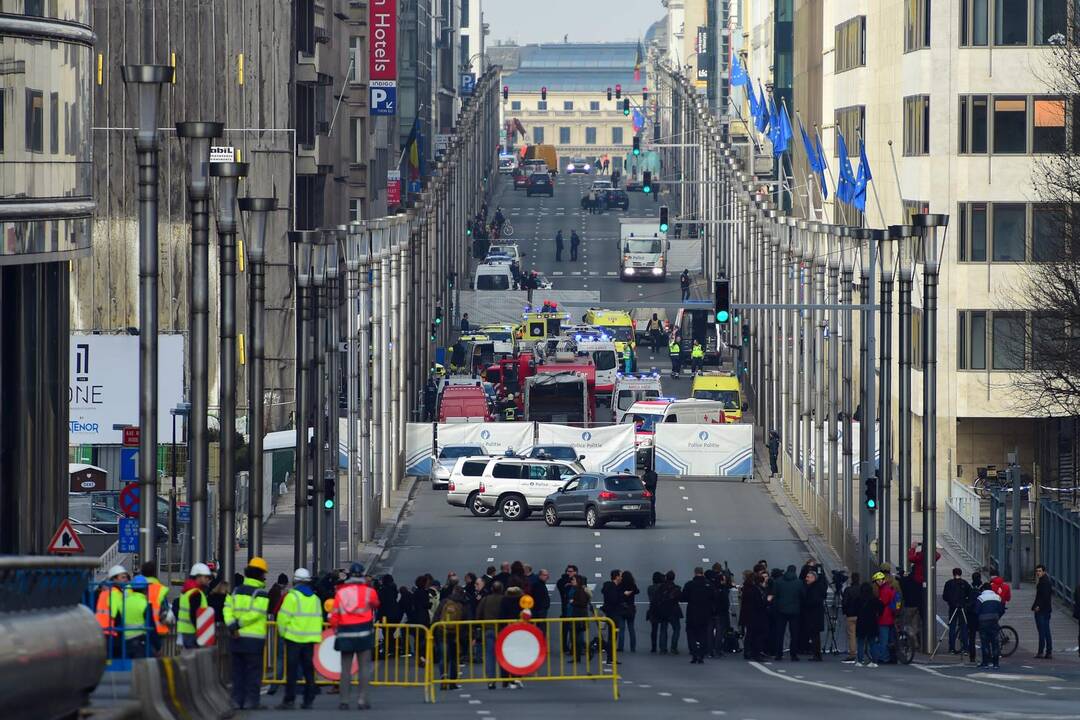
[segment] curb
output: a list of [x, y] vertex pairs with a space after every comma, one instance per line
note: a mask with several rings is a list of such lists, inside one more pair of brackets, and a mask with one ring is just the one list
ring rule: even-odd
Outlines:
[[385, 558], [388, 550], [396, 538], [401, 527], [401, 521], [405, 514], [406, 509], [411, 507], [420, 481], [419, 477], [412, 476], [411, 484], [402, 502], [392, 511], [394, 515], [385, 522], [381, 523], [373, 540], [368, 545], [361, 554], [360, 561], [368, 568], [369, 572], [373, 572]]

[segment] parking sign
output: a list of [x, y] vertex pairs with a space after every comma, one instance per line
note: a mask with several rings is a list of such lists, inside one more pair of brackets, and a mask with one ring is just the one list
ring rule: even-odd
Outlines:
[[119, 552], [124, 553], [139, 553], [139, 522], [138, 518], [121, 518], [118, 523], [118, 530]]
[[464, 96], [470, 96], [474, 94], [476, 79], [475, 73], [463, 73], [460, 80], [461, 94]]
[[369, 84], [369, 100], [370, 114], [374, 116], [392, 116], [396, 114], [396, 80], [371, 80]]

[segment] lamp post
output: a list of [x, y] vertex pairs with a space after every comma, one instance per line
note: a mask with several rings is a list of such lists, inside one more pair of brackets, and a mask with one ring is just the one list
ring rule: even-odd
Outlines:
[[892, 476], [892, 316], [893, 287], [895, 274], [895, 254], [897, 242], [896, 226], [890, 226], [879, 241], [881, 265], [880, 313], [880, 344], [879, 357], [880, 379], [879, 395], [880, 409], [879, 435], [880, 461], [880, 511], [878, 515], [878, 533], [881, 562], [891, 562]]
[[[813, 444], [811, 395], [812, 379], [812, 357], [814, 330], [813, 325], [813, 311], [805, 310], [802, 315], [802, 334], [800, 368], [801, 390], [800, 414], [804, 487], [809, 487], [811, 479], [810, 460]], [[812, 278], [813, 268], [812, 260], [813, 256], [810, 241], [812, 230], [816, 223], [809, 221], [800, 221], [799, 230], [799, 252], [802, 262], [799, 281], [800, 291], [798, 304], [811, 304], [813, 296]]]
[[306, 488], [311, 475], [312, 460], [310, 452], [309, 432], [311, 417], [311, 373], [309, 361], [311, 356], [312, 260], [314, 243], [317, 233], [313, 231], [295, 231], [290, 233], [290, 239], [293, 245], [293, 257], [296, 285], [296, 357], [295, 377], [296, 391], [295, 414], [296, 446], [295, 465], [296, 469], [294, 514], [294, 566], [307, 567], [308, 508]]
[[914, 226], [898, 226], [899, 230], [896, 235], [899, 273], [898, 390], [898, 546], [899, 551], [898, 564], [907, 569], [906, 549], [911, 543], [912, 436], [911, 413], [912, 373], [912, 293], [915, 264]]
[[[870, 307], [865, 307], [861, 312], [861, 337], [860, 350], [861, 368], [860, 397], [862, 409], [860, 427], [860, 479], [863, 485], [876, 473], [874, 465], [876, 434], [872, 431], [877, 416], [876, 411], [875, 374], [873, 364], [875, 349], [874, 313]], [[878, 242], [883, 234], [883, 230], [864, 229], [858, 232], [860, 239], [861, 302], [866, 306], [871, 306], [874, 297], [873, 286]], [[872, 549], [876, 536], [875, 519], [864, 501], [860, 506], [860, 527], [861, 563], [864, 574], [869, 571], [872, 560]]]
[[220, 296], [219, 340], [219, 403], [220, 431], [219, 460], [221, 477], [219, 495], [219, 544], [223, 577], [232, 578], [235, 567], [235, 526], [236, 384], [236, 266], [237, 192], [240, 178], [247, 176], [248, 167], [246, 163], [227, 162], [211, 164], [210, 175], [219, 179], [217, 201], [217, 225], [219, 238]]
[[126, 65], [121, 67], [123, 82], [138, 89], [136, 145], [138, 170], [139, 284], [139, 425], [140, 431], [139, 454], [139, 479], [140, 501], [139, 518], [141, 559], [156, 560], [157, 503], [158, 488], [157, 465], [158, 423], [158, 299], [159, 251], [158, 224], [159, 146], [158, 120], [161, 90], [173, 77], [173, 68], [162, 65]]
[[211, 141], [222, 134], [224, 125], [219, 122], [182, 122], [176, 124], [177, 136], [188, 139], [188, 199], [191, 218], [191, 278], [189, 284], [189, 332], [188, 355], [191, 407], [188, 438], [189, 447], [188, 500], [191, 510], [191, 522], [189, 530], [190, 559], [194, 562], [208, 561], [208, 509], [207, 504], [209, 456], [207, 429], [208, 404], [209, 286], [209, 199], [210, 195], [209, 156]]
[[[361, 488], [359, 475], [368, 468], [369, 449], [365, 443], [359, 443], [359, 405], [366, 403], [366, 394], [361, 394], [361, 378], [366, 376], [368, 351], [366, 321], [362, 317], [362, 295], [367, 292], [368, 232], [365, 223], [357, 221], [350, 224], [343, 243], [348, 289], [347, 331], [348, 335], [347, 354], [348, 371], [347, 398], [348, 426], [348, 462], [346, 495], [347, 509], [347, 557], [355, 557], [359, 544], [362, 525], [359, 520], [367, 504], [366, 488]], [[365, 326], [358, 338], [358, 321]], [[361, 356], [364, 373], [360, 372]], [[364, 428], [364, 438], [368, 434]]]
[[380, 404], [381, 413], [379, 443], [380, 443], [382, 488], [381, 507], [389, 510], [391, 493], [393, 489], [391, 447], [392, 424], [391, 411], [393, 389], [390, 380], [391, 376], [390, 367], [392, 360], [389, 351], [391, 344], [393, 329], [391, 323], [391, 287], [393, 280], [391, 274], [391, 258], [393, 247], [395, 229], [393, 220], [388, 219], [383, 231], [383, 238], [379, 255], [381, 284], [380, 282], [381, 346], [378, 350], [381, 360], [379, 364]]
[[[827, 463], [825, 452], [825, 356], [824, 346], [826, 329], [826, 312], [818, 307], [809, 313], [817, 327], [813, 337], [813, 356], [814, 360], [813, 383], [815, 389], [814, 410], [814, 483], [816, 492], [820, 496], [827, 493], [824, 468]], [[825, 289], [826, 267], [823, 238], [827, 235], [827, 225], [814, 221], [810, 227], [809, 245], [811, 262], [813, 267], [813, 303], [820, 306], [825, 303]]]
[[[386, 492], [386, 484], [382, 446], [382, 436], [383, 432], [381, 407], [385, 397], [385, 390], [381, 383], [384, 341], [382, 315], [382, 284], [384, 280], [381, 270], [386, 224], [384, 218], [372, 221], [371, 246], [371, 350], [372, 354], [371, 385], [371, 411], [372, 483], [370, 499], [374, 499], [376, 493], [375, 482], [381, 482], [377, 492], [380, 496]], [[380, 497], [380, 504], [386, 501]]]
[[248, 495], [248, 559], [263, 555], [263, 498], [265, 481], [262, 463], [265, 398], [264, 360], [265, 356], [265, 284], [266, 234], [269, 214], [277, 209], [277, 200], [273, 197], [245, 197], [238, 200], [238, 208], [248, 216], [250, 231], [245, 245], [249, 265], [248, 300], [248, 363], [249, 453], [250, 461]]
[[340, 310], [340, 301], [338, 237], [344, 234], [344, 225], [326, 233], [327, 316], [328, 320], [325, 346], [327, 353], [327, 375], [325, 400], [327, 404], [327, 436], [329, 448], [328, 456], [327, 479], [332, 481], [335, 487], [335, 498], [324, 498], [323, 508], [324, 516], [324, 533], [326, 537], [325, 564], [328, 568], [338, 567], [339, 546], [338, 541], [338, 505], [336, 501], [336, 481], [339, 474], [339, 402], [340, 376], [339, 372]]
[[841, 371], [843, 428], [841, 453], [842, 479], [841, 509], [845, 533], [845, 546], [854, 526], [852, 507], [853, 487], [852, 463], [853, 459], [853, 384], [853, 312], [851, 308], [853, 291], [852, 287], [855, 261], [855, 235], [852, 228], [847, 228], [847, 232], [841, 235], [840, 240], [841, 275], [840, 282], [841, 294], [840, 301], [844, 306]]
[[311, 392], [312, 400], [310, 404], [314, 433], [313, 494], [311, 517], [312, 554], [312, 573], [317, 576], [325, 559], [324, 550], [324, 526], [322, 515], [326, 469], [326, 411], [325, 341], [327, 318], [325, 296], [327, 255], [321, 232], [315, 231], [313, 235], [315, 240], [312, 250], [312, 275], [313, 301], [310, 315], [312, 319], [312, 354], [308, 362], [312, 371]]
[[846, 227], [830, 224], [826, 238], [828, 282], [826, 302], [833, 306], [828, 312], [828, 410], [827, 417], [829, 482], [828, 487], [829, 531], [828, 535], [835, 546], [841, 538], [833, 537], [832, 529], [835, 525], [832, 520], [838, 514], [839, 474], [839, 451], [838, 422], [839, 406], [838, 391], [839, 369], [839, 311], [836, 307], [839, 298], [840, 248], [842, 236], [848, 232]]
[[191, 405], [186, 402], [180, 402], [174, 408], [170, 408], [169, 412], [172, 417], [172, 443], [170, 456], [171, 486], [169, 498], [169, 509], [168, 528], [169, 538], [168, 553], [169, 575], [170, 581], [172, 576], [172, 568], [175, 562], [174, 549], [174, 540], [176, 536], [177, 512], [177, 503], [176, 499], [177, 487], [177, 465], [176, 450], [177, 446], [176, 427], [177, 417], [182, 417], [186, 423], [190, 415]]
[[933, 646], [936, 623], [937, 582], [936, 577], [937, 531], [937, 454], [936, 450], [937, 400], [937, 310], [940, 263], [940, 245], [937, 234], [937, 227], [947, 228], [948, 214], [915, 214], [912, 222], [921, 241], [921, 254], [924, 262], [923, 299], [924, 322], [922, 332], [924, 352], [923, 401], [923, 421], [922, 425], [923, 443], [922, 466], [923, 504], [923, 555], [925, 584], [923, 642], [925, 651], [930, 652]]

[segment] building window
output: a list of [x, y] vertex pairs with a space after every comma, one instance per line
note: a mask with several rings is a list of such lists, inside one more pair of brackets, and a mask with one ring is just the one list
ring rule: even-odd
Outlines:
[[5, 148], [6, 112], [6, 97], [7, 99], [6, 89], [0, 87], [0, 154], [3, 154]]
[[596, 112], [600, 111], [600, 101], [590, 101], [590, 105], [589, 108], [591, 112]]
[[43, 152], [44, 146], [43, 92], [26, 88], [25, 134], [26, 150], [34, 152]]
[[585, 127], [585, 143], [589, 145], [596, 145], [596, 127]]
[[314, 54], [315, 48], [315, 0], [294, 0], [294, 17], [297, 51], [304, 55], [310, 56]]
[[1026, 206], [1021, 203], [993, 203], [992, 208], [992, 261], [997, 262], [1024, 262], [1026, 258]]
[[835, 27], [835, 48], [834, 73], [840, 73], [855, 68], [865, 66], [866, 62], [865, 52], [866, 22], [865, 16], [860, 15], [849, 19]]
[[957, 362], [958, 369], [965, 370], [986, 370], [986, 334], [987, 328], [985, 311], [960, 311], [958, 315], [958, 329]]
[[521, 101], [514, 100], [516, 101], [511, 101], [511, 110], [520, 111], [522, 107]]
[[985, 154], [988, 150], [988, 138], [989, 96], [983, 95], [973, 95], [960, 97], [959, 129], [960, 133], [960, 154]]
[[544, 127], [540, 126], [535, 126], [532, 128], [533, 134], [533, 144], [540, 144], [544, 143]]
[[573, 101], [568, 100], [563, 102], [563, 111], [571, 111], [574, 109], [574, 105]]
[[468, 73], [471, 68], [471, 60], [472, 56], [470, 50], [470, 35], [462, 35], [460, 39], [460, 44], [461, 66]]
[[547, 101], [542, 100], [537, 102], [537, 111], [547, 111], [548, 107]]
[[1049, 262], [1063, 260], [1075, 255], [1072, 235], [1076, 218], [1080, 218], [1080, 206], [1038, 203], [1002, 203], [968, 202], [958, 204], [959, 262], [1004, 262]]
[[906, 52], [929, 48], [931, 37], [931, 0], [905, 0], [905, 35], [904, 48]]
[[559, 143], [563, 145], [570, 144], [571, 140], [571, 127], [559, 127]]
[[1033, 368], [1039, 366], [1048, 361], [1060, 360], [1063, 354], [1069, 351], [1070, 343], [1068, 326], [1064, 318], [1040, 314], [1032, 312], [1031, 321], [1031, 351]]
[[1033, 45], [1049, 45], [1064, 44], [1068, 26], [1066, 0], [1034, 0], [1033, 35]]
[[963, 203], [958, 206], [959, 228], [959, 261], [964, 262], [985, 262], [987, 258], [987, 221], [988, 207], [986, 203]]
[[992, 370], [1023, 370], [1025, 366], [1025, 343], [1026, 329], [1025, 314], [1021, 312], [993, 312], [992, 317]]
[[349, 214], [350, 222], [357, 222], [363, 220], [363, 206], [364, 200], [361, 198], [349, 198]]
[[1041, 98], [1033, 98], [1032, 137], [1032, 152], [1056, 154], [1064, 152], [1066, 143], [1065, 122], [1066, 103], [1063, 97], [1056, 97]]
[[1016, 97], [1012, 96], [1000, 97], [994, 96], [993, 101], [993, 153], [998, 154], [1012, 154], [1025, 153], [1027, 149], [1026, 135], [1027, 125], [1027, 101], [1025, 97]]
[[1032, 208], [1031, 239], [1031, 261], [1036, 262], [1058, 261], [1067, 257], [1070, 249], [1072, 225], [1068, 207], [1060, 204], [1033, 204]]
[[297, 84], [295, 97], [296, 107], [296, 135], [297, 143], [301, 146], [309, 148], [314, 147], [315, 137], [315, 119], [316, 111], [315, 90], [313, 86], [302, 84]]
[[960, 0], [960, 43], [962, 47], [987, 46], [988, 12], [987, 0]]
[[361, 164], [365, 161], [364, 148], [363, 125], [363, 119], [359, 117], [350, 118], [350, 131], [351, 157], [354, 164]]
[[929, 155], [929, 113], [930, 99], [928, 95], [918, 95], [904, 98], [904, 142], [903, 155], [908, 156]]
[[621, 127], [613, 127], [612, 130], [612, 141], [611, 141], [613, 145], [622, 145], [624, 141], [624, 129]]
[[994, 0], [994, 41], [996, 45], [1025, 45], [1028, 41], [1028, 0]]
[[960, 45], [970, 47], [987, 45], [987, 29], [993, 26], [993, 43], [998, 46], [1057, 45], [1064, 44], [1068, 27], [1068, 13], [1066, 0], [960, 0]]
[[351, 72], [348, 79], [349, 83], [356, 83], [360, 81], [361, 75], [361, 70], [360, 63], [363, 62], [365, 56], [362, 50], [362, 37], [358, 36], [350, 36], [349, 47], [349, 60], [351, 67]]
[[50, 93], [50, 152], [53, 154], [59, 154], [59, 122], [60, 118], [59, 93]]
[[[849, 157], [853, 153], [858, 154], [858, 138], [863, 136], [865, 123], [865, 105], [858, 105], [837, 109], [834, 114], [836, 130], [843, 134], [848, 147]], [[838, 138], [834, 141], [834, 157], [839, 157], [839, 145]]]

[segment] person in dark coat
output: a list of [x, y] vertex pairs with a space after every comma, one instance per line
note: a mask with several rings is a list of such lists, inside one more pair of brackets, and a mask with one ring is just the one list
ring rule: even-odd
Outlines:
[[[949, 643], [949, 653], [954, 654], [960, 654], [964, 651], [967, 632], [965, 609], [969, 602], [972, 589], [970, 585], [962, 576], [962, 568], [954, 568], [952, 572], [952, 578], [944, 584], [942, 597], [949, 609], [948, 627]], [[960, 646], [957, 650], [957, 640], [958, 636], [960, 640]]]
[[659, 597], [660, 590], [664, 582], [664, 574], [656, 571], [652, 575], [652, 582], [648, 587], [646, 591], [649, 603], [646, 618], [650, 624], [650, 653], [656, 653], [658, 649], [658, 634], [661, 622], [659, 609], [660, 603]]
[[856, 602], [856, 618], [857, 662], [861, 664], [876, 667], [873, 655], [873, 647], [879, 635], [879, 618], [884, 608], [877, 596], [874, 586], [868, 582], [864, 582], [858, 588], [858, 598]]
[[572, 230], [570, 238], [570, 261], [577, 261], [578, 257], [578, 250], [580, 243], [580, 237], [577, 232]]
[[1031, 609], [1033, 613], [1038, 636], [1038, 651], [1035, 658], [1052, 659], [1052, 640], [1050, 622], [1053, 599], [1052, 584], [1045, 565], [1039, 564], [1035, 566], [1036, 585], [1034, 602]]
[[[603, 601], [600, 611], [613, 622], [615, 628], [620, 627], [623, 607], [622, 603], [621, 570], [615, 569], [610, 572], [610, 580], [604, 583], [601, 589], [601, 594]], [[614, 638], [609, 636], [605, 641], [605, 649], [608, 661], [611, 662], [612, 651], [611, 647]]]
[[[660, 654], [678, 655], [678, 642], [683, 614], [679, 604], [681, 593], [679, 586], [675, 583], [676, 577], [674, 571], [668, 571], [658, 592], [659, 614], [661, 625], [659, 635]], [[668, 642], [669, 629], [671, 633], [670, 646]]]
[[[559, 595], [561, 610], [560, 617], [565, 618], [572, 617], [571, 597], [572, 593], [572, 583], [578, 572], [577, 566], [572, 564], [567, 566], [565, 571], [556, 583], [556, 589]], [[573, 630], [570, 623], [563, 623], [562, 641], [564, 653], [570, 653], [573, 638]]]
[[982, 578], [981, 573], [973, 571], [970, 582], [971, 590], [965, 610], [965, 617], [967, 629], [967, 646], [969, 661], [974, 663], [976, 659], [976, 638], [978, 631], [977, 606], [977, 600], [982, 583]]
[[539, 619], [547, 618], [550, 610], [551, 602], [551, 597], [547, 587], [550, 576], [548, 570], [541, 568], [537, 574], [530, 593], [534, 600], [533, 617]]
[[767, 602], [763, 579], [758, 573], [748, 573], [741, 590], [740, 601], [740, 618], [745, 628], [744, 649], [744, 658], [753, 661], [762, 661], [766, 659], [765, 652], [768, 635], [768, 625]]
[[564, 247], [563, 231], [559, 229], [555, 237], [556, 257], [557, 262], [562, 262], [562, 254]]
[[782, 576], [773, 582], [772, 595], [772, 604], [776, 611], [778, 626], [773, 653], [774, 659], [780, 662], [783, 658], [785, 630], [790, 634], [789, 657], [794, 661], [798, 661], [798, 640], [800, 636], [801, 615], [806, 590], [804, 585], [797, 576], [794, 565], [789, 565]]
[[656, 511], [658, 476], [653, 467], [651, 460], [647, 465], [642, 477], [642, 482], [651, 495], [650, 510], [650, 526], [655, 526], [656, 520]]
[[824, 629], [825, 604], [827, 593], [827, 584], [816, 572], [810, 571], [804, 580], [806, 589], [802, 604], [801, 627], [808, 640], [809, 648], [812, 653], [812, 661], [822, 661], [821, 642], [821, 634]]
[[720, 563], [714, 563], [711, 569], [704, 574], [706, 578], [715, 590], [707, 633], [708, 657], [722, 657], [724, 653], [724, 639], [730, 627], [730, 591], [731, 587], [728, 574]]
[[630, 652], [636, 653], [636, 599], [640, 592], [632, 573], [628, 571], [624, 571], [621, 576], [619, 584], [620, 597], [619, 601], [620, 605], [618, 629], [616, 646], [619, 652], [623, 652], [624, 638], [628, 636]]
[[686, 603], [686, 628], [689, 651], [692, 657], [691, 664], [703, 664], [705, 655], [708, 649], [707, 634], [712, 612], [714, 598], [716, 591], [712, 584], [705, 578], [703, 568], [695, 567], [693, 578], [683, 587], [680, 599]]
[[767, 445], [769, 457], [771, 475], [775, 476], [779, 474], [778, 463], [778, 458], [780, 443], [780, 437], [778, 431], [770, 430]]

